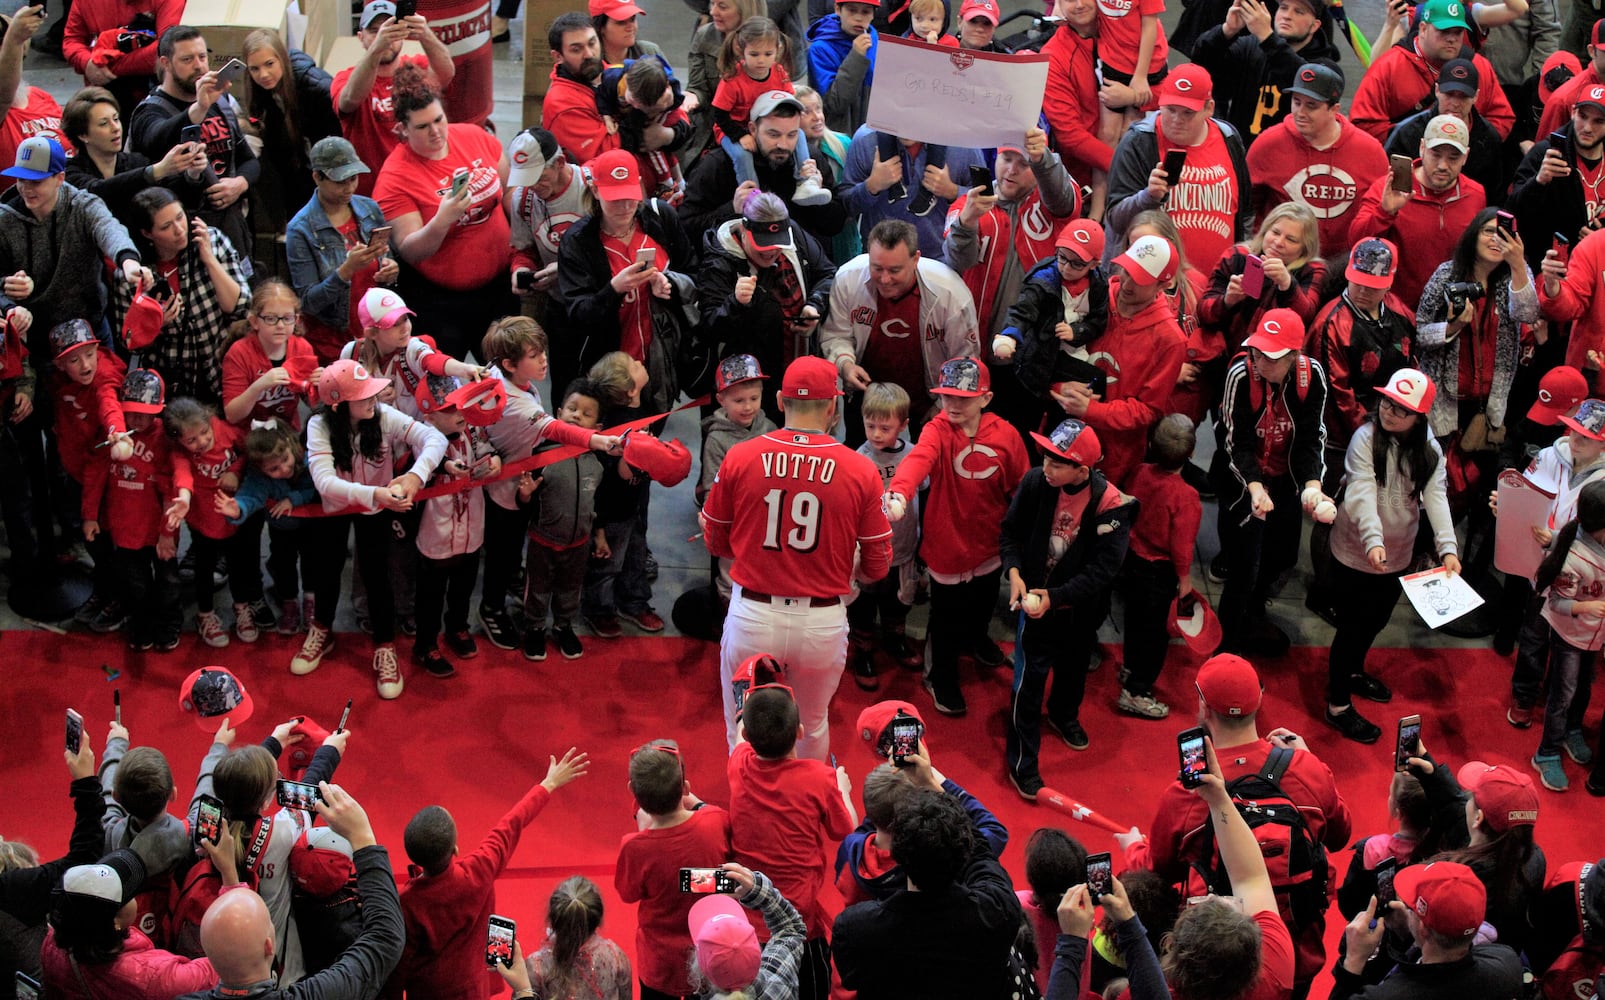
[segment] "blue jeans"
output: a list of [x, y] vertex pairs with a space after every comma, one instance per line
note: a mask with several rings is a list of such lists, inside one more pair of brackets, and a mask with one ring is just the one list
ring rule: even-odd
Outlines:
[[[757, 181], [753, 163], [753, 154], [742, 147], [739, 142], [725, 136], [721, 141], [721, 146], [731, 158], [735, 171], [738, 186], [747, 181]], [[805, 136], [799, 132], [797, 142], [792, 157], [794, 178], [800, 179], [802, 166], [811, 158]]]
[[626, 520], [604, 525], [603, 530], [612, 554], [608, 560], [592, 560], [587, 570], [582, 600], [582, 611], [586, 617], [613, 616], [621, 612], [636, 614], [649, 610], [652, 593], [651, 585], [646, 576], [645, 564], [647, 548], [644, 528], [639, 517], [632, 517]]
[[1596, 651], [1583, 650], [1571, 645], [1550, 628], [1549, 682], [1542, 736], [1538, 751], [1540, 756], [1554, 756], [1561, 752], [1563, 739], [1568, 728], [1568, 715], [1575, 696], [1585, 710], [1591, 688]]

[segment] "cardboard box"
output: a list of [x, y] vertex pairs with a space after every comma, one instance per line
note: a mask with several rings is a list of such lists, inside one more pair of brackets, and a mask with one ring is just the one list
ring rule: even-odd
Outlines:
[[[306, 15], [306, 28], [302, 48], [322, 69], [333, 75], [354, 65], [361, 57], [364, 51], [362, 44], [355, 36], [355, 21], [350, 0], [297, 0]], [[409, 42], [403, 46], [403, 55], [421, 54], [423, 50], [419, 43]]]
[[275, 0], [187, 0], [182, 23], [196, 27], [202, 31], [208, 45], [210, 65], [218, 69], [231, 58], [240, 57], [246, 36], [257, 29], [269, 29], [283, 33], [286, 20], [286, 3]]

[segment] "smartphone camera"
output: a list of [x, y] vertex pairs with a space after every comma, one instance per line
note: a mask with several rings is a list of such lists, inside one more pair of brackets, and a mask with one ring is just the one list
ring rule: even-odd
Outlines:
[[972, 165], [969, 169], [969, 188], [983, 187], [985, 195], [990, 196], [995, 193], [994, 184], [994, 178], [992, 172], [984, 166]]
[[699, 894], [710, 894], [715, 893], [730, 894], [737, 891], [736, 883], [723, 868], [681, 868], [680, 873], [680, 889], [682, 893]]
[[70, 754], [77, 755], [80, 751], [82, 746], [83, 732], [83, 720], [80, 714], [69, 708], [65, 714], [65, 747]]
[[515, 276], [515, 286], [520, 290], [529, 290], [534, 288], [535, 282], [535, 276], [534, 272], [526, 270], [518, 272]]
[[488, 923], [485, 959], [487, 967], [493, 967], [499, 964], [506, 968], [512, 968], [515, 942], [516, 923], [512, 919], [493, 914], [489, 918]]
[[283, 779], [279, 779], [276, 786], [276, 798], [280, 807], [310, 811], [314, 809], [316, 804], [323, 801], [321, 792], [317, 785]]
[[197, 804], [197, 814], [193, 834], [195, 845], [199, 846], [203, 843], [217, 844], [221, 838], [223, 823], [222, 801], [208, 795], [202, 795]]
[[1417, 745], [1421, 731], [1421, 716], [1411, 715], [1400, 719], [1398, 723], [1395, 760], [1396, 771], [1406, 771], [1410, 757], [1417, 756]]
[[1396, 898], [1394, 883], [1397, 867], [1397, 859], [1389, 857], [1379, 863], [1375, 870], [1376, 888], [1375, 894], [1379, 914], [1392, 901]]
[[911, 717], [898, 717], [891, 722], [891, 761], [895, 767], [905, 767], [908, 763], [908, 757], [918, 753], [918, 745], [922, 727], [919, 721]]
[[201, 125], [190, 124], [182, 127], [180, 133], [180, 142], [185, 143], [199, 144], [204, 142]]
[[1112, 858], [1110, 853], [1104, 852], [1088, 856], [1086, 861], [1087, 881], [1090, 901], [1095, 905], [1099, 903], [1102, 897], [1113, 890]]
[[1208, 771], [1205, 747], [1205, 731], [1198, 726], [1185, 731], [1178, 736], [1178, 750], [1180, 765], [1178, 779], [1184, 788], [1195, 788], [1202, 784], [1203, 777]]

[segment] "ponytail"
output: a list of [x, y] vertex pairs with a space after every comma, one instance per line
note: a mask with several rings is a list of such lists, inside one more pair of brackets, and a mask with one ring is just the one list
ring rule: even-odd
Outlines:
[[1559, 576], [1570, 550], [1580, 530], [1592, 533], [1605, 529], [1605, 482], [1596, 481], [1585, 486], [1579, 495], [1577, 505], [1577, 516], [1563, 527], [1554, 538], [1548, 552], [1533, 579], [1535, 592], [1541, 594], [1549, 588]]

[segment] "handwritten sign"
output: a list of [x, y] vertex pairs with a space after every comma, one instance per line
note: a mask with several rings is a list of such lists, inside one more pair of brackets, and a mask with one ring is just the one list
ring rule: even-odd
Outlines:
[[1033, 53], [1010, 55], [956, 49], [882, 35], [880, 40], [867, 117], [870, 128], [906, 139], [955, 147], [990, 148], [1002, 145], [1020, 145], [1026, 130], [1038, 123], [1047, 79], [1048, 57]]

